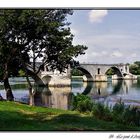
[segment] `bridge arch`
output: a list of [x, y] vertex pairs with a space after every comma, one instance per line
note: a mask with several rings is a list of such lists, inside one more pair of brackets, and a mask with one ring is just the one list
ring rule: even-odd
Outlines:
[[52, 76], [48, 75], [46, 75], [41, 78], [44, 84], [46, 85], [50, 83]]
[[118, 77], [119, 78], [125, 77], [124, 76], [122, 72], [118, 67], [114, 66], [113, 66], [109, 68], [108, 68], [105, 73], [106, 74], [109, 69], [113, 69], [114, 72]]
[[82, 67], [77, 67], [76, 69], [80, 70], [86, 77], [87, 78], [82, 80], [86, 81], [93, 81], [93, 77], [89, 71]]

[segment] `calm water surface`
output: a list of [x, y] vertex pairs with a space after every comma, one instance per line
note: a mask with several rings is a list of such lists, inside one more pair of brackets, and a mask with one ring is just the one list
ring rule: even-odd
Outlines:
[[[11, 78], [10, 81], [11, 86], [13, 90], [14, 100], [29, 104], [29, 102], [31, 102], [35, 105], [40, 106], [44, 106], [48, 107], [64, 109], [66, 110], [71, 108], [71, 104], [73, 100], [74, 99], [72, 98], [78, 94], [83, 94], [89, 96], [92, 100], [100, 102], [103, 102], [104, 104], [111, 105], [122, 100], [126, 104], [140, 105], [140, 81], [138, 80], [113, 80], [115, 81], [108, 80], [108, 82], [92, 82], [86, 83], [81, 80], [83, 79], [77, 78], [73, 78], [71, 87], [48, 87], [50, 88], [42, 87], [37, 87], [36, 90], [36, 94], [31, 96], [29, 96], [27, 84], [26, 80], [23, 78]], [[3, 98], [6, 98], [5, 93], [4, 89], [3, 91], [3, 86], [4, 85], [0, 84], [0, 93]]]

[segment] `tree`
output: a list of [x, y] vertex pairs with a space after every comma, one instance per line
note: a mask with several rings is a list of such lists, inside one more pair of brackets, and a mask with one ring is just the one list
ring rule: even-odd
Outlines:
[[[72, 42], [74, 36], [71, 33], [69, 25], [71, 24], [66, 20], [67, 15], [72, 15], [73, 11], [71, 10], [51, 10], [53, 9], [45, 10], [22, 10], [15, 9], [17, 10], [0, 10], [0, 42], [1, 50], [6, 48], [10, 52], [13, 52], [12, 55], [9, 53], [6, 59], [8, 70], [7, 72], [3, 70], [4, 73], [3, 76], [7, 73], [7, 79], [12, 72], [12, 68], [14, 71], [13, 62], [13, 56], [16, 56], [18, 63], [18, 68], [22, 69], [25, 73], [28, 82], [30, 94], [32, 91], [32, 86], [29, 80], [29, 74], [35, 78], [40, 71], [43, 66], [46, 65], [52, 69], [57, 69], [61, 72], [70, 65], [73, 64], [74, 60], [73, 58], [79, 55], [83, 54], [87, 47], [82, 45], [78, 45], [74, 46]], [[36, 64], [39, 60], [41, 61], [40, 65], [36, 68]], [[2, 54], [4, 57], [6, 52], [2, 52]], [[3, 65], [3, 61], [0, 61], [1, 65]], [[10, 68], [9, 64], [12, 64]]]
[[130, 72], [133, 74], [140, 75], [140, 61], [135, 61], [134, 63], [129, 65]]
[[73, 76], [83, 76], [83, 74], [80, 70], [76, 69], [72, 69], [71, 74]]
[[4, 86], [6, 93], [7, 100], [13, 100], [14, 98], [9, 82], [8, 78], [11, 77], [17, 76], [18, 74], [18, 72], [21, 67], [18, 57], [14, 55], [17, 53], [15, 48], [8, 46], [2, 46], [1, 44], [0, 49], [0, 78], [1, 82], [4, 82]]
[[138, 65], [139, 68], [140, 66], [140, 61], [135, 61], [134, 64]]
[[113, 69], [111, 68], [105, 73], [108, 75], [114, 75], [115, 73]]
[[134, 64], [129, 65], [130, 73], [137, 75], [139, 75], [140, 73], [140, 69], [139, 65], [138, 65], [134, 63]]

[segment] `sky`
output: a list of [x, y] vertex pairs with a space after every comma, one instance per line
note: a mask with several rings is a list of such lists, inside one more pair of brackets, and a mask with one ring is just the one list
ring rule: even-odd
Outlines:
[[75, 59], [81, 62], [82, 64], [83, 62], [88, 63], [111, 64], [118, 63], [132, 63], [135, 61], [140, 61], [140, 54], [139, 56], [140, 48], [140, 10], [107, 10], [103, 9], [105, 10], [74, 10], [74, 12], [72, 16], [68, 16], [67, 21], [71, 22], [70, 29], [71, 27], [71, 31], [74, 35], [73, 45], [74, 44], [75, 45], [79, 44], [82, 45], [86, 45], [88, 48], [85, 55], [82, 55]]

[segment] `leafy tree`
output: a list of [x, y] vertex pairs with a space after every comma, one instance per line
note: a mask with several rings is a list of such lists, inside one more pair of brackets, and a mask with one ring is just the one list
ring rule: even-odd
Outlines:
[[21, 68], [18, 72], [18, 76], [20, 77], [24, 77], [25, 75], [25, 73]]
[[138, 65], [139, 64], [134, 62], [134, 64], [131, 64], [129, 65], [130, 73], [137, 75], [139, 75], [140, 73], [140, 66]]
[[12, 100], [14, 99], [11, 88], [9, 82], [8, 78], [12, 76], [16, 76], [18, 74], [18, 70], [20, 67], [19, 61], [15, 55], [14, 57], [15, 51], [14, 49], [10, 49], [10, 45], [9, 47], [5, 46], [4, 48], [4, 46], [0, 46], [0, 71], [1, 69], [0, 74], [0, 79], [3, 83], [4, 81], [4, 86], [6, 93], [7, 100]]
[[140, 68], [140, 61], [135, 61], [134, 64], [138, 65]]
[[[0, 44], [1, 50], [6, 50], [1, 52], [1, 59], [3, 55], [5, 60], [0, 61], [2, 68], [5, 61], [6, 63], [2, 71], [2, 78], [5, 82], [5, 74], [8, 80], [9, 75], [13, 73], [15, 69], [22, 69], [25, 73], [28, 82], [29, 88], [30, 93], [32, 93], [32, 86], [29, 80], [29, 75], [35, 79], [39, 79], [37, 75], [45, 64], [47, 66], [52, 70], [57, 69], [61, 72], [70, 65], [74, 65], [74, 60], [73, 58], [79, 55], [83, 54], [87, 47], [82, 45], [78, 45], [74, 46], [72, 43], [74, 37], [71, 33], [69, 25], [71, 24], [66, 20], [67, 15], [72, 15], [73, 11], [68, 9], [64, 10], [51, 10], [53, 9], [45, 10], [25, 10], [19, 9], [21, 10], [15, 9], [17, 10], [0, 10]], [[16, 68], [14, 65], [13, 56], [17, 58], [18, 63]], [[39, 60], [41, 62], [38, 67], [36, 67]]]
[[83, 74], [80, 70], [76, 69], [72, 69], [71, 74], [74, 76], [83, 76]]
[[114, 75], [115, 73], [113, 69], [111, 68], [105, 73], [108, 75]]

